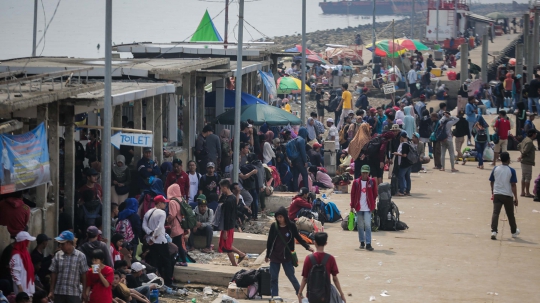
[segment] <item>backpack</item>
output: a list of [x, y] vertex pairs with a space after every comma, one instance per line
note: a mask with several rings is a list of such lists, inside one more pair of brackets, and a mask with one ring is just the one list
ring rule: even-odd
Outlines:
[[296, 138], [294, 139], [289, 141], [286, 145], [286, 154], [289, 159], [292, 160], [299, 158], [300, 154], [297, 147], [297, 140]]
[[310, 303], [330, 303], [331, 289], [330, 277], [326, 270], [326, 264], [330, 256], [329, 254], [325, 254], [321, 263], [317, 263], [317, 261], [314, 255], [310, 253], [309, 257], [312, 267], [308, 275], [307, 280], [307, 295]]
[[374, 138], [373, 138], [366, 144], [365, 149], [366, 152], [369, 157], [378, 157], [378, 155], [380, 151], [381, 146], [383, 142], [384, 138], [378, 136]]
[[446, 125], [448, 121], [449, 120], [445, 120], [442, 124], [439, 124], [435, 131], [435, 138], [437, 142], [441, 142], [446, 140], [448, 137], [448, 135], [446, 131]]
[[90, 226], [95, 226], [96, 220], [96, 219], [101, 217], [101, 213], [102, 209], [101, 201], [97, 200], [93, 200], [89, 202], [85, 202], [82, 207], [83, 212], [82, 210], [83, 217], [82, 219], [85, 225], [85, 229]]
[[222, 231], [224, 227], [224, 214], [222, 210], [222, 207], [223, 203], [221, 203], [217, 206], [213, 220], [211, 223], [212, 225], [214, 230], [218, 231]]
[[377, 232], [379, 230], [380, 224], [380, 218], [377, 212], [377, 209], [375, 209], [371, 214], [371, 229], [373, 232]]
[[329, 104], [326, 109], [327, 109], [328, 112], [335, 112], [337, 109], [341, 100], [341, 97], [337, 96], [329, 103]]
[[341, 214], [335, 203], [331, 202], [327, 202], [324, 206], [327, 222], [331, 222], [332, 223], [341, 220], [343, 220], [341, 216]]
[[325, 222], [329, 222], [328, 221], [326, 214], [324, 204], [325, 203], [318, 198], [314, 200], [312, 207], [312, 212], [314, 212], [318, 214], [318, 221], [320, 221], [323, 226]]
[[379, 216], [380, 224], [379, 229], [389, 231], [397, 231], [401, 230], [408, 229], [408, 227], [406, 223], [400, 221], [399, 216], [400, 216], [399, 209], [396, 204], [392, 201], [380, 201], [377, 206]]
[[348, 141], [345, 138], [346, 130], [345, 132], [345, 127], [342, 127], [340, 131], [339, 132], [339, 142], [340, 144], [344, 144]]
[[126, 242], [131, 242], [135, 237], [132, 227], [131, 222], [127, 218], [125, 219], [117, 222], [116, 229], [115, 227], [115, 232], [123, 236]]
[[248, 270], [244, 269], [239, 270], [241, 271], [236, 272], [231, 280], [231, 282], [235, 282], [238, 287], [244, 287], [242, 288], [248, 287], [252, 285], [257, 282], [259, 278], [259, 274], [257, 270], [251, 269]]
[[[191, 207], [188, 203], [183, 203], [175, 198], [170, 199], [176, 201], [179, 205], [183, 216], [183, 220], [179, 222], [181, 227], [185, 230], [191, 229], [195, 227], [197, 223], [197, 219], [192, 208]], [[178, 217], [175, 218], [178, 220]]]
[[414, 165], [414, 164], [418, 163], [419, 159], [419, 155], [416, 147], [409, 143], [407, 143], [409, 146], [409, 151], [406, 158], [410, 163]]
[[313, 214], [310, 210], [306, 209], [301, 209], [297, 214], [297, 218], [304, 217], [309, 218], [307, 219], [312, 219], [314, 218]]

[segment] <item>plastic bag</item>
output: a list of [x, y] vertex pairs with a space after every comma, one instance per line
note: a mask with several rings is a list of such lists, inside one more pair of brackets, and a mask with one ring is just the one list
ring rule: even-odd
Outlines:
[[348, 227], [349, 231], [353, 231], [354, 230], [355, 220], [355, 215], [353, 211], [351, 211], [348, 218]]
[[494, 153], [493, 149], [489, 148], [485, 148], [483, 155], [483, 160], [486, 161], [493, 161]]

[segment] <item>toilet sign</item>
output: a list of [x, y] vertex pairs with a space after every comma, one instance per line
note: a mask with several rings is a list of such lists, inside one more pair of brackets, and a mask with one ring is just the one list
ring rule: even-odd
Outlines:
[[391, 94], [396, 92], [394, 84], [387, 84], [383, 85], [384, 94]]
[[134, 146], [139, 147], [152, 147], [153, 141], [153, 134], [128, 133], [119, 132], [111, 137], [111, 144], [118, 149], [120, 148], [120, 145]]

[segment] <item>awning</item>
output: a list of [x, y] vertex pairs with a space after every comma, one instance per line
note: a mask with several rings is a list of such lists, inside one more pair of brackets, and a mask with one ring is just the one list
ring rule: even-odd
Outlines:
[[486, 23], [494, 22], [494, 20], [490, 18], [476, 14], [472, 13], [467, 13], [467, 16], [473, 20]]
[[[241, 95], [241, 105], [263, 104], [268, 105], [265, 101], [258, 98], [252, 95], [242, 92]], [[230, 90], [226, 89], [225, 92], [224, 108], [230, 108], [235, 107], [235, 102], [236, 94], [235, 90]], [[216, 91], [207, 93], [205, 95], [205, 107], [216, 107]]]

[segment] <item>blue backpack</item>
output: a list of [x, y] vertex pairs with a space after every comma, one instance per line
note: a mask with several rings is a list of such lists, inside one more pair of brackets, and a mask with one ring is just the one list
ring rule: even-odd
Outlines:
[[332, 223], [341, 220], [343, 220], [340, 212], [335, 203], [331, 202], [327, 202], [324, 206], [325, 211], [327, 220]]
[[294, 139], [289, 141], [286, 145], [286, 151], [287, 157], [291, 160], [293, 160], [299, 158], [300, 154], [297, 147], [297, 142], [296, 138]]

